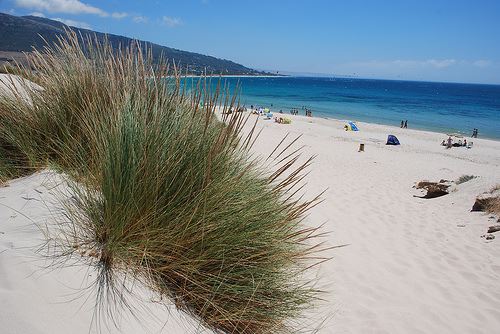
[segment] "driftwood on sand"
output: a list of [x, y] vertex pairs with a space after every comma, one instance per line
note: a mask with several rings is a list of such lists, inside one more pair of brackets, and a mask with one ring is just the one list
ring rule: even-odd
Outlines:
[[446, 180], [441, 180], [438, 182], [434, 182], [424, 181], [418, 182], [415, 186], [416, 189], [422, 189], [426, 191], [426, 194], [422, 196], [418, 196], [414, 195], [414, 197], [416, 197], [428, 199], [439, 197], [446, 195], [449, 193], [448, 188], [449, 188], [451, 184]]
[[492, 225], [494, 226], [490, 226], [488, 229], [487, 233], [492, 233], [500, 231], [500, 225]]

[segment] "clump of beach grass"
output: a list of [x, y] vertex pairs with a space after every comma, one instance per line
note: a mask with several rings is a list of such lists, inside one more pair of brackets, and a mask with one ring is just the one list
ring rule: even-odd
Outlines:
[[[42, 160], [38, 154], [32, 156], [36, 157], [33, 161], [28, 157], [29, 152], [33, 152], [32, 134], [36, 129], [37, 124], [32, 112], [33, 107], [29, 102], [29, 98], [24, 88], [30, 89], [29, 84], [16, 77], [7, 77], [0, 84], [0, 184], [4, 184], [9, 180], [30, 174], [37, 169], [37, 162]], [[18, 87], [15, 85], [23, 83]]]
[[500, 184], [496, 184], [498, 185], [493, 186], [489, 191], [482, 194], [477, 197], [471, 211], [481, 211], [499, 216], [500, 216]]
[[0, 186], [6, 185], [8, 181], [31, 173], [33, 169], [29, 167], [29, 163], [26, 156], [18, 149], [14, 146], [6, 142], [0, 137]]
[[[0, 74], [5, 74], [16, 75], [31, 81], [33, 82], [37, 82], [38, 81], [35, 72], [31, 69], [24, 66], [20, 66], [16, 63], [12, 64], [14, 65], [8, 64], [0, 65]], [[30, 56], [27, 54], [25, 55], [26, 59]]]
[[457, 185], [458, 185], [469, 181], [477, 177], [473, 175], [467, 175], [465, 174], [461, 176], [455, 181], [456, 186]]
[[500, 217], [500, 184], [497, 184], [491, 188], [489, 192], [490, 196], [484, 204], [485, 210], [486, 212], [495, 214]]
[[265, 161], [252, 158], [249, 150], [255, 138], [254, 127], [243, 137], [243, 130], [246, 120], [241, 113], [224, 114], [220, 120], [216, 115], [217, 105], [223, 103], [226, 110], [237, 102], [203, 80], [188, 88], [176, 70], [170, 70], [165, 62], [153, 63], [151, 56], [139, 44], [116, 50], [109, 45], [70, 33], [57, 44], [32, 55], [30, 66], [36, 69], [38, 81], [43, 90], [29, 92], [31, 103], [21, 99], [9, 105], [10, 117], [24, 124], [8, 129], [0, 128], [33, 165], [49, 165], [68, 176], [73, 199], [65, 204], [66, 224], [60, 225], [63, 237], [55, 241], [61, 255], [70, 256], [83, 249], [93, 254], [90, 260], [97, 270], [98, 302], [120, 301], [122, 293], [119, 277], [128, 276], [139, 281], [216, 333], [288, 333], [304, 330], [303, 313], [311, 310], [321, 294], [308, 274], [310, 268], [325, 259], [318, 253], [325, 249], [318, 238], [322, 233], [318, 227], [306, 227], [303, 223], [307, 211], [319, 202], [319, 196], [307, 201], [300, 196], [305, 169], [311, 164], [311, 158], [300, 163], [300, 150], [289, 150], [293, 143], [284, 139]]

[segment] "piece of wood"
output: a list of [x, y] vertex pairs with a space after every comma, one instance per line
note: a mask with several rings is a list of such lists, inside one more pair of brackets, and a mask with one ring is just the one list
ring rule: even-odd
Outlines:
[[486, 233], [492, 233], [500, 231], [500, 225], [493, 225], [495, 226], [491, 226], [488, 228], [488, 232]]

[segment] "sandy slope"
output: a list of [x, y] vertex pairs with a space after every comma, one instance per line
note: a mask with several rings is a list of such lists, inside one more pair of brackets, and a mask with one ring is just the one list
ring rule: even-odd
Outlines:
[[137, 310], [139, 319], [134, 319], [128, 312], [117, 318], [121, 326], [118, 330], [110, 322], [108, 327], [102, 323], [93, 321], [93, 307], [95, 300], [95, 292], [93, 282], [96, 276], [94, 270], [81, 263], [71, 263], [70, 267], [62, 267], [46, 268], [54, 261], [45, 257], [48, 253], [44, 245], [44, 231], [52, 225], [61, 205], [56, 198], [63, 198], [64, 184], [54, 173], [45, 171], [31, 176], [12, 181], [8, 187], [0, 189], [0, 333], [13, 334], [97, 333], [96, 323], [100, 324], [102, 333], [183, 333], [194, 332], [196, 327], [172, 308], [167, 310], [155, 303], [151, 303], [147, 293], [139, 287], [135, 286], [136, 295], [133, 300], [133, 306], [143, 308]]
[[[500, 329], [500, 234], [491, 243], [480, 237], [493, 221], [483, 214], [469, 212], [476, 196], [500, 182], [500, 142], [474, 139], [474, 149], [456, 148], [447, 150], [438, 145], [445, 135], [360, 123], [361, 132], [344, 132], [340, 121], [292, 116], [294, 124], [286, 125], [260, 120], [257, 127], [266, 127], [254, 146], [254, 153], [267, 155], [288, 131], [293, 135], [304, 134], [298, 143], [305, 146], [305, 155], [318, 155], [311, 169], [306, 192], [311, 197], [325, 188], [324, 202], [312, 211], [307, 224], [325, 223], [331, 234], [328, 241], [331, 245], [349, 245], [332, 251], [334, 259], [319, 269], [323, 286], [331, 291], [320, 313], [331, 316], [319, 333], [492, 333]], [[40, 270], [47, 264], [33, 249], [44, 241], [39, 227], [51, 222], [51, 212], [57, 208], [52, 195], [60, 182], [47, 171], [11, 182], [9, 187], [0, 188], [0, 319], [1, 333], [87, 333], [90, 327], [92, 312], [92, 299], [85, 303], [83, 298], [66, 303], [75, 297], [81, 286], [86, 286], [94, 274], [82, 265], [53, 271]], [[197, 329], [187, 321], [180, 321], [180, 316], [174, 309], [169, 316], [157, 304], [151, 304], [148, 313], [157, 315], [162, 321], [137, 321], [126, 316], [122, 323], [123, 333], [157, 333], [163, 329], [162, 333], [192, 333]], [[472, 174], [479, 177], [456, 187], [456, 191], [444, 197], [427, 200], [413, 197], [417, 192], [412, 187], [415, 182], [422, 180], [456, 179], [463, 174]], [[403, 144], [398, 147], [384, 146], [388, 133], [395, 134]], [[360, 142], [365, 143], [365, 152], [357, 153]]]
[[39, 90], [44, 89], [36, 84], [30, 81], [24, 79], [16, 75], [4, 74], [0, 73], [0, 94], [12, 98], [22, 96], [31, 102], [27, 94], [26, 88], [29, 87], [35, 90]]
[[[330, 241], [333, 245], [349, 244], [334, 251], [334, 260], [321, 267], [321, 273], [332, 293], [328, 299], [332, 304], [324, 308], [335, 314], [320, 333], [492, 333], [500, 329], [500, 239], [487, 242], [481, 237], [493, 221], [483, 214], [469, 212], [476, 196], [500, 182], [500, 142], [474, 139], [474, 149], [454, 148], [447, 150], [439, 145], [444, 135], [363, 123], [359, 123], [360, 132], [346, 132], [342, 130], [343, 122], [296, 116], [292, 125], [282, 125], [266, 121], [261, 122], [266, 127], [256, 147], [259, 152], [273, 146], [287, 132], [297, 135], [302, 134], [301, 143], [307, 145], [306, 153], [317, 155], [309, 178], [308, 193], [313, 194], [327, 187], [325, 202], [312, 211], [310, 221], [325, 222], [331, 232]], [[412, 187], [415, 182], [422, 180], [438, 181], [442, 179], [454, 180], [465, 174], [480, 176], [458, 186], [455, 192], [440, 198], [426, 200], [413, 197], [417, 193]], [[384, 145], [388, 134], [395, 134], [403, 144], [398, 147]], [[358, 152], [359, 143], [365, 143], [365, 152]]]

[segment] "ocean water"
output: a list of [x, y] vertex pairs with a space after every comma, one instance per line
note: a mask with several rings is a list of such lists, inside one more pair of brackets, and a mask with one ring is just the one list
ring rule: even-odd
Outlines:
[[448, 133], [453, 132], [470, 136], [474, 127], [479, 130], [479, 137], [500, 140], [500, 85], [487, 85], [382, 80], [334, 78], [289, 77], [240, 77], [224, 79], [234, 91], [239, 82], [240, 88], [240, 103], [250, 108], [250, 105], [267, 107], [276, 112], [282, 109], [284, 113], [289, 113], [291, 108], [299, 108], [299, 114], [304, 115], [303, 106], [313, 110], [313, 117], [321, 117], [359, 121], [388, 125], [399, 126], [402, 120], [408, 120], [408, 128]]

